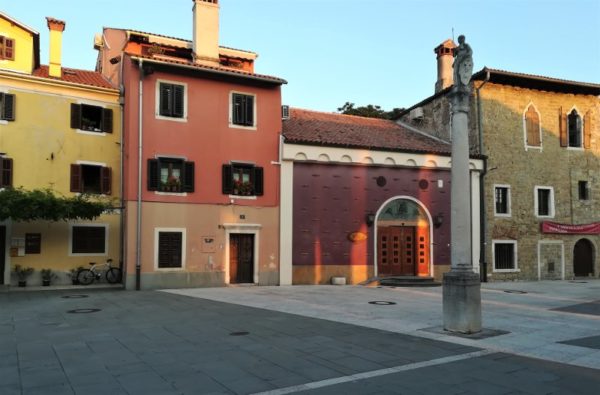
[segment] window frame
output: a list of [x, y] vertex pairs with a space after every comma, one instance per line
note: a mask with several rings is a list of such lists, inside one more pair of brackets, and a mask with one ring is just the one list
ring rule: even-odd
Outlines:
[[[77, 160], [76, 162], [70, 165], [69, 182], [69, 191], [75, 193], [81, 194], [82, 193], [107, 196], [112, 194], [112, 185], [113, 183], [112, 168], [105, 163]], [[82, 166], [94, 166], [99, 168], [100, 174], [100, 192], [98, 193], [84, 191], [83, 172]], [[77, 166], [78, 170], [78, 174], [73, 174]], [[75, 184], [79, 185], [79, 188], [75, 188]]]
[[[566, 114], [566, 131], [567, 149], [574, 150], [584, 150], [584, 118], [581, 114], [579, 110], [575, 106], [569, 110]], [[570, 115], [574, 112], [575, 113], [579, 122], [578, 124], [579, 146], [571, 145], [571, 130], [569, 120]]]
[[[537, 150], [541, 151], [543, 147], [543, 143], [542, 139], [543, 137], [542, 130], [542, 126], [541, 115], [536, 106], [531, 101], [525, 108], [523, 114], [523, 122], [524, 144], [526, 151], [530, 149]], [[528, 141], [529, 133], [527, 126], [527, 114], [531, 108], [534, 110], [537, 115], [538, 119], [538, 129], [539, 145], [530, 145]]]
[[[259, 196], [264, 196], [264, 169], [253, 163], [234, 161], [222, 166], [222, 193], [227, 195], [232, 199], [255, 199]], [[235, 187], [235, 179], [236, 169], [243, 171], [245, 169], [250, 170], [248, 182], [251, 184], [252, 190], [250, 194], [242, 193], [234, 193]]]
[[[195, 193], [195, 161], [188, 161], [186, 157], [170, 156], [156, 156], [153, 158], [149, 158], [147, 161], [147, 178], [146, 187], [148, 191], [154, 191], [155, 194], [162, 195], [172, 195], [185, 196], [189, 193]], [[165, 163], [181, 163], [181, 168], [179, 180], [179, 191], [165, 190], [166, 186], [163, 186], [161, 180], [161, 165]], [[156, 172], [153, 176], [153, 166], [156, 166]], [[153, 185], [155, 181], [157, 185]]]
[[[537, 218], [555, 218], [555, 201], [554, 188], [550, 186], [534, 186], [534, 213]], [[539, 215], [539, 209], [538, 190], [550, 190], [548, 206], [549, 204], [549, 211], [548, 215]]]
[[[13, 186], [14, 172], [14, 160], [11, 158], [0, 156], [0, 189], [6, 188], [10, 188]], [[4, 182], [6, 177], [8, 178], [8, 182]]]
[[[501, 239], [492, 239], [492, 253], [493, 273], [509, 273], [520, 272], [518, 261], [518, 244], [517, 240]], [[496, 269], [496, 253], [495, 249], [497, 244], [513, 244], [513, 268], [509, 269]]]
[[[0, 35], [0, 60], [4, 60], [15, 61], [16, 41], [14, 38], [10, 38], [6, 36]], [[7, 49], [7, 47], [10, 47], [11, 55], [9, 56], [6, 55]], [[10, 41], [11, 45], [9, 46], [8, 44]]]
[[[187, 229], [185, 228], [154, 227], [154, 267], [155, 271], [165, 272], [166, 271], [175, 271], [177, 272], [186, 270], [186, 261]], [[167, 267], [163, 268], [159, 267], [159, 238], [161, 232], [170, 233], [181, 233], [181, 267]]]
[[[257, 130], [258, 119], [257, 118], [257, 109], [258, 105], [257, 98], [257, 94], [248, 92], [236, 91], [230, 91], [229, 96], [229, 127], [231, 128], [247, 130]], [[237, 95], [248, 96], [253, 98], [253, 109], [252, 111], [253, 121], [252, 125], [249, 125], [234, 123], [234, 97]]]
[[[591, 199], [591, 186], [590, 181], [586, 180], [579, 180], [577, 185], [578, 193], [578, 200], [582, 202], [589, 202]], [[582, 191], [586, 191], [583, 193], [582, 195]]]
[[[506, 184], [494, 184], [493, 188], [494, 204], [493, 203], [494, 209], [494, 217], [502, 217], [507, 218], [512, 216], [512, 210], [511, 203], [512, 205], [511, 193], [511, 189], [510, 185]], [[501, 188], [507, 190], [507, 200], [506, 204], [507, 208], [507, 213], [500, 213], [497, 211], [496, 198], [496, 191]]]
[[[157, 79], [155, 87], [155, 118], [157, 119], [173, 121], [178, 122], [187, 122], [188, 114], [188, 87], [187, 83], [179, 81], [170, 80], [162, 79]], [[183, 109], [181, 117], [176, 116], [162, 115], [161, 112], [161, 84], [170, 85], [177, 85], [183, 87]]]
[[14, 122], [16, 117], [15, 118], [16, 106], [16, 97], [14, 94], [10, 94], [6, 92], [0, 92], [0, 124], [8, 124], [8, 122]]
[[[68, 252], [68, 256], [107, 256], [109, 247], [109, 225], [105, 223], [69, 223], [69, 235]], [[90, 227], [105, 228], [104, 238], [104, 251], [100, 253], [74, 253], [73, 251], [74, 227]]]

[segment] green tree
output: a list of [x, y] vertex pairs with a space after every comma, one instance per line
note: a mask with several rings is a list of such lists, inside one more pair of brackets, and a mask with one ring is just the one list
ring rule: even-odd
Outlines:
[[347, 102], [336, 110], [342, 114], [359, 116], [372, 118], [391, 119], [396, 119], [398, 115], [404, 109], [395, 108], [391, 111], [386, 111], [382, 109], [379, 105], [374, 105], [370, 104], [366, 106], [355, 107], [355, 103]]

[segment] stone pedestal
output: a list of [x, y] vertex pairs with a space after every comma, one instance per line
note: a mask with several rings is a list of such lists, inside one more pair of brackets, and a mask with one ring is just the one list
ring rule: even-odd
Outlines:
[[444, 330], [468, 334], [480, 332], [482, 328], [481, 305], [480, 282], [479, 275], [471, 271], [462, 271], [456, 270], [444, 274], [443, 279], [443, 314]]

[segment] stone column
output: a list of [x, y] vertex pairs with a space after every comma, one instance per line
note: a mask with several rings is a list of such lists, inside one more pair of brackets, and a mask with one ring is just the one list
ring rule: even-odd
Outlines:
[[[463, 59], [457, 58], [454, 65], [455, 71], [459, 71], [450, 95], [452, 108], [452, 155], [451, 178], [451, 270], [443, 276], [443, 325], [445, 330], [453, 332], [468, 333], [475, 333], [481, 331], [482, 324], [481, 315], [481, 300], [479, 275], [473, 272], [471, 249], [470, 173], [469, 166], [468, 122], [470, 90], [468, 85], [470, 80], [469, 65], [472, 70], [472, 61], [469, 48], [468, 58]], [[460, 36], [459, 41], [464, 46], [464, 36]]]

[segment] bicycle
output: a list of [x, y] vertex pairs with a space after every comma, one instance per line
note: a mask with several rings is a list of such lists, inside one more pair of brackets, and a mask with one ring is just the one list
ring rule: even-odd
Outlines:
[[88, 263], [91, 265], [90, 269], [82, 269], [78, 272], [77, 277], [79, 283], [83, 285], [87, 285], [91, 284], [95, 280], [101, 280], [103, 273], [108, 283], [113, 284], [120, 282], [122, 277], [122, 273], [120, 268], [115, 267], [111, 267], [112, 259], [108, 258], [104, 264], [98, 265], [94, 262]]

